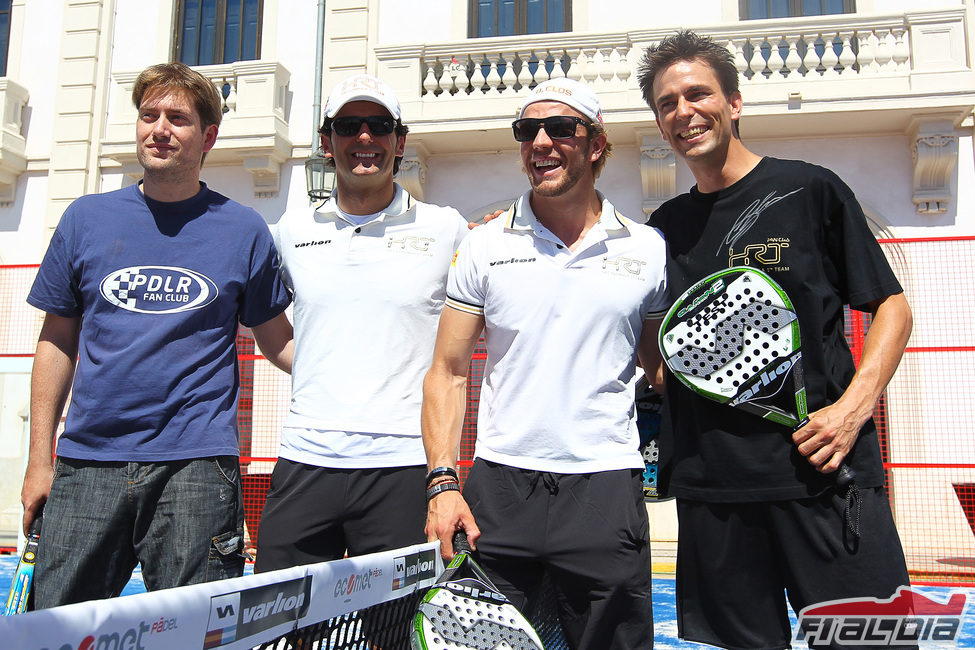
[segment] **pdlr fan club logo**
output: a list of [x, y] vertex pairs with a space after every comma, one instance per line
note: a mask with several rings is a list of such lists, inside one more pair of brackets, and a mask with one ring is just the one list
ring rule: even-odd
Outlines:
[[116, 270], [103, 279], [100, 285], [101, 295], [112, 304], [132, 312], [152, 314], [170, 314], [198, 309], [213, 301], [219, 292], [215, 283], [204, 275], [188, 269], [162, 266], [136, 266]]

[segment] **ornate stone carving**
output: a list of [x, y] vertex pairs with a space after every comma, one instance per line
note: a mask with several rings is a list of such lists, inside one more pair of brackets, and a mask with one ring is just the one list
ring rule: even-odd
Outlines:
[[945, 213], [952, 198], [950, 179], [958, 159], [958, 138], [954, 131], [953, 122], [941, 120], [917, 121], [912, 130], [913, 190], [912, 199], [918, 213], [932, 215]]

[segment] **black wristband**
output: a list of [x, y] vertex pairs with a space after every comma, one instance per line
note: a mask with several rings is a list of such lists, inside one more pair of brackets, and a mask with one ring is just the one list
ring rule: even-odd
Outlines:
[[452, 481], [443, 481], [426, 490], [426, 499], [429, 501], [438, 494], [448, 491], [460, 491], [459, 483]]
[[458, 479], [448, 476], [444, 476], [442, 477], [437, 477], [427, 484], [426, 488], [429, 489], [439, 484], [448, 482], [455, 483], [459, 483]]
[[442, 466], [444, 467], [437, 467], [430, 471], [426, 477], [426, 485], [429, 486], [431, 481], [436, 478], [442, 476], [450, 476], [459, 482], [459, 478], [456, 470], [450, 467]]

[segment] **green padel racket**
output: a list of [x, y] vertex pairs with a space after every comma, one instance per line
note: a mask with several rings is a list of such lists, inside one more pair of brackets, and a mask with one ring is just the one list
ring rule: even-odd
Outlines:
[[517, 608], [502, 594], [470, 556], [471, 550], [465, 533], [459, 530], [452, 541], [456, 554], [438, 579], [421, 600], [416, 614], [410, 640], [412, 650], [495, 650], [501, 648], [515, 650], [543, 650], [543, 646], [533, 627]]
[[[808, 410], [803, 376], [799, 325], [793, 305], [784, 290], [766, 273], [750, 267], [733, 267], [709, 275], [683, 293], [667, 313], [660, 328], [659, 343], [665, 363], [677, 379], [695, 393], [711, 400], [746, 411], [797, 430], [808, 422]], [[836, 484], [842, 487], [850, 484], [855, 478], [853, 471], [844, 463], [836, 473]]]

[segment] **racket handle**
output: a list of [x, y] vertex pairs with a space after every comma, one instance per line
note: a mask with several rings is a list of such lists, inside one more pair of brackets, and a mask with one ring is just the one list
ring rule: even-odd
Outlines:
[[465, 530], [456, 530], [452, 539], [452, 545], [455, 553], [470, 553], [471, 549]]
[[33, 520], [31, 524], [30, 529], [27, 534], [27, 537], [39, 537], [40, 533], [43, 515], [43, 510], [41, 510]]
[[[838, 487], [843, 488], [852, 484], [855, 480], [855, 472], [850, 468], [848, 464], [844, 462], [834, 474], [835, 483]], [[793, 432], [797, 431], [809, 423], [809, 418], [805, 417], [793, 428]]]

